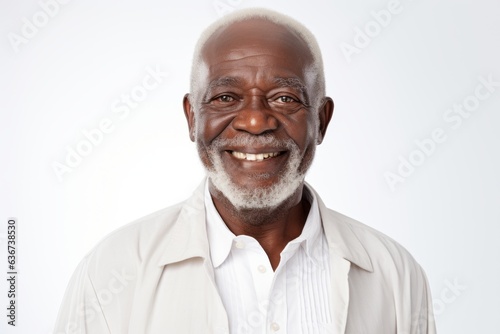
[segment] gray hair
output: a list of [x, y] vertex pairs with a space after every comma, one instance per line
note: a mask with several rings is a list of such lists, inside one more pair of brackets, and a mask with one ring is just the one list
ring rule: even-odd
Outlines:
[[260, 8], [250, 8], [235, 11], [225, 16], [214, 22], [203, 31], [195, 47], [191, 71], [190, 96], [191, 103], [194, 107], [197, 96], [201, 91], [201, 78], [207, 70], [203, 63], [202, 56], [202, 50], [208, 40], [215, 32], [221, 28], [226, 27], [234, 23], [248, 20], [256, 18], [260, 18], [284, 27], [289, 29], [298, 35], [306, 43], [313, 58], [312, 73], [314, 73], [316, 86], [315, 91], [317, 92], [315, 100], [311, 101], [314, 108], [318, 108], [325, 94], [325, 81], [323, 63], [320, 49], [315, 37], [306, 27], [294, 19], [286, 15], [268, 9]]

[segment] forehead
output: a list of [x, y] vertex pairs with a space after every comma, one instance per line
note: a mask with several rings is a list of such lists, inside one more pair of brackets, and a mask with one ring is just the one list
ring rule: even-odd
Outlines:
[[201, 52], [202, 60], [207, 69], [209, 80], [222, 75], [233, 74], [241, 70], [251, 70], [268, 74], [272, 72], [284, 77], [293, 76], [304, 77], [308, 68], [313, 62], [312, 54], [304, 40], [296, 33], [287, 27], [259, 18], [255, 18], [233, 23], [218, 29], [206, 42]]

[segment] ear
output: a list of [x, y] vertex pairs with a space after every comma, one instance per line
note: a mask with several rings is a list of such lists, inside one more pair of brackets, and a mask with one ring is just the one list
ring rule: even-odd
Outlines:
[[329, 124], [333, 114], [334, 106], [333, 100], [329, 97], [325, 97], [321, 106], [319, 110], [318, 109], [319, 125], [319, 135], [317, 141], [317, 145], [321, 144], [326, 133]]
[[183, 107], [185, 116], [188, 123], [189, 133], [190, 138], [193, 143], [195, 140], [195, 135], [194, 137], [195, 131], [195, 114], [194, 110], [191, 105], [189, 98], [189, 94], [185, 94], [183, 100]]

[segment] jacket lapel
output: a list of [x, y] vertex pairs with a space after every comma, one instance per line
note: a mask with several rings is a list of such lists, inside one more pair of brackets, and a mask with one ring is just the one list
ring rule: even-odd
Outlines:
[[330, 299], [332, 302], [332, 318], [334, 322], [335, 334], [345, 334], [348, 319], [349, 299], [349, 273], [353, 264], [369, 272], [373, 271], [371, 260], [368, 254], [355, 234], [352, 230], [349, 221], [351, 219], [327, 208], [317, 193], [307, 184], [306, 185], [315, 195], [318, 201], [321, 219], [329, 248], [330, 263], [332, 282]]
[[165, 316], [151, 317], [151, 319], [162, 319], [156, 325], [152, 324], [148, 327], [153, 332], [158, 329], [168, 333], [202, 333], [208, 330], [212, 333], [228, 333], [228, 321], [226, 312], [217, 290], [212, 263], [210, 257], [205, 218], [204, 193], [205, 180], [188, 200], [182, 204], [178, 217], [172, 225], [167, 238], [159, 248], [154, 262], [161, 273], [157, 284], [158, 302], [153, 312], [160, 312]]

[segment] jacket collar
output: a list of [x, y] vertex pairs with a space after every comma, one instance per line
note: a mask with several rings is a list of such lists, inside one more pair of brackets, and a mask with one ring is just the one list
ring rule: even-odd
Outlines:
[[[205, 259], [210, 259], [209, 247], [207, 233], [204, 200], [204, 189], [206, 178], [200, 185], [189, 199], [183, 203], [179, 214], [176, 220], [171, 226], [168, 236], [159, 248], [160, 252], [158, 261], [158, 265], [161, 266], [183, 261], [190, 258], [199, 257]], [[309, 190], [314, 193], [318, 201], [321, 219], [329, 247], [336, 254], [363, 269], [370, 272], [374, 271], [368, 254], [353, 230], [349, 222], [351, 219], [327, 208], [319, 196], [309, 184], [305, 183]]]
[[190, 258], [199, 257], [209, 260], [209, 248], [205, 221], [204, 192], [205, 179], [195, 191], [191, 197], [182, 203], [181, 209], [175, 222], [171, 226], [168, 232], [168, 237], [164, 239], [157, 265], [161, 266], [180, 262]]
[[323, 226], [329, 247], [336, 254], [366, 271], [373, 272], [373, 268], [371, 260], [366, 250], [363, 246], [358, 237], [352, 228], [353, 222], [358, 223], [352, 219], [332, 210], [328, 209], [314, 189], [310, 185], [306, 183], [306, 185], [311, 191], [315, 193], [319, 206], [321, 218]]

